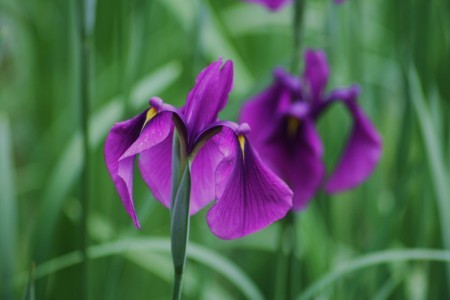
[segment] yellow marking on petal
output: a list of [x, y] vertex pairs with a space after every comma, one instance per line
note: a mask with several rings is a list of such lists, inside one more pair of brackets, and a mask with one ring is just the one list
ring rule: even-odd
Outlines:
[[299, 124], [299, 120], [294, 117], [288, 117], [287, 124], [287, 131], [288, 135], [290, 138], [295, 137], [298, 131], [300, 123]]
[[153, 107], [152, 107], [147, 111], [146, 118], [146, 119], [143, 126], [144, 128], [149, 121], [150, 121], [157, 115], [158, 111]]
[[244, 154], [245, 146], [245, 137], [243, 135], [239, 135], [238, 138], [238, 139], [240, 146], [241, 149], [243, 154]]

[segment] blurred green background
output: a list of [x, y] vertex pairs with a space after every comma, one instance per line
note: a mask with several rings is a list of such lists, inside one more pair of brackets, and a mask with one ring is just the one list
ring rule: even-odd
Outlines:
[[[102, 146], [107, 133], [114, 123], [132, 117], [146, 108], [149, 97], [157, 95], [173, 105], [183, 104], [198, 71], [217, 58], [233, 59], [235, 66], [234, 90], [222, 117], [235, 120], [242, 102], [269, 84], [273, 68], [278, 65], [289, 66], [293, 54], [292, 5], [274, 14], [261, 7], [236, 0], [100, 0], [88, 10], [95, 21], [90, 42], [89, 116], [81, 114], [79, 17], [75, 0], [0, 0], [0, 299], [7, 299], [63, 299], [82, 299], [87, 288], [92, 299], [168, 299], [171, 293], [172, 271], [169, 241], [169, 211], [154, 199], [136, 173], [135, 199], [143, 230], [137, 232], [124, 210], [104, 164]], [[298, 258], [300, 262], [299, 296], [326, 299], [450, 299], [450, 262], [450, 229], [450, 2], [445, 0], [376, 1], [350, 0], [338, 7], [329, 0], [305, 0], [302, 47], [324, 48], [332, 68], [329, 88], [359, 83], [363, 88], [360, 103], [383, 136], [384, 148], [381, 163], [369, 180], [355, 190], [334, 196], [319, 193], [307, 210], [298, 215]], [[185, 299], [273, 299], [276, 273], [277, 242], [280, 223], [242, 240], [222, 241], [211, 234], [205, 222], [206, 209], [192, 217], [188, 267], [184, 288]], [[319, 123], [319, 130], [324, 142], [327, 168], [333, 167], [345, 142], [351, 122], [344, 108], [335, 105]], [[89, 196], [87, 228], [90, 260], [85, 274], [79, 250], [83, 240], [82, 215], [83, 180], [87, 178]], [[82, 117], [89, 118], [89, 170], [82, 177], [83, 161]], [[448, 250], [440, 253], [414, 249]]]

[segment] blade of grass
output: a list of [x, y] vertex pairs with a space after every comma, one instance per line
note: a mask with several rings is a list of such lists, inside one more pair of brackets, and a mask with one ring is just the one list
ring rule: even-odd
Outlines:
[[23, 299], [26, 300], [35, 300], [35, 286], [34, 288], [35, 282], [34, 284], [35, 279], [34, 277], [35, 267], [34, 263], [33, 263], [30, 268], [29, 273], [28, 281], [25, 292], [24, 293]]
[[335, 269], [331, 271], [306, 289], [296, 298], [299, 300], [304, 300], [309, 299], [334, 282], [353, 272], [370, 267], [382, 264], [404, 261], [418, 260], [420, 261], [424, 260], [429, 261], [450, 262], [450, 251], [423, 249], [407, 249], [403, 250], [392, 250], [382, 251], [362, 256], [335, 268]]
[[[433, 181], [438, 210], [440, 219], [442, 236], [442, 241], [446, 249], [450, 251], [450, 195], [448, 170], [445, 169], [446, 163], [442, 151], [443, 147], [437, 134], [438, 132], [435, 127], [429, 110], [425, 103], [425, 98], [418, 75], [415, 69], [411, 67], [408, 77], [410, 84], [412, 101], [414, 106], [419, 123], [427, 154], [428, 164]], [[450, 263], [447, 266], [447, 280], [450, 280]]]
[[209, 54], [209, 58], [214, 61], [219, 57], [223, 56], [227, 59], [232, 59], [234, 63], [235, 81], [239, 80], [239, 84], [234, 87], [234, 92], [239, 95], [241, 95], [248, 90], [254, 80], [254, 78], [249, 69], [244, 59], [238, 49], [233, 38], [230, 35], [223, 20], [221, 18], [218, 12], [214, 10], [208, 1], [206, 1], [206, 6], [209, 13], [206, 18], [205, 22], [202, 45], [205, 53]]
[[0, 113], [0, 243], [1, 251], [0, 260], [1, 264], [0, 275], [1, 282], [0, 295], [2, 299], [13, 299], [13, 294], [10, 279], [16, 268], [17, 238], [17, 202], [15, 198], [15, 191], [14, 176], [15, 176], [12, 151], [12, 142], [8, 120], [6, 115]]
[[[263, 295], [256, 285], [238, 266], [228, 259], [213, 251], [191, 242], [189, 252], [189, 258], [210, 268], [225, 278], [237, 288], [246, 298], [255, 300], [264, 299]], [[88, 254], [90, 259], [96, 259], [114, 255], [120, 255], [134, 251], [153, 251], [157, 252], [170, 253], [170, 239], [166, 238], [143, 238], [141, 239], [125, 239], [93, 246], [89, 247]], [[81, 263], [82, 259], [80, 252], [76, 251], [50, 260], [36, 266], [35, 278], [39, 279], [54, 273]], [[21, 273], [14, 281], [16, 285], [22, 285], [27, 275]]]

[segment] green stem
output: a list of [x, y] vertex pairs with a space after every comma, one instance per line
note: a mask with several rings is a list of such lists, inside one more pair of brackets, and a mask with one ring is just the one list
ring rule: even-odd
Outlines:
[[192, 75], [195, 79], [200, 67], [201, 58], [202, 54], [202, 46], [201, 42], [202, 34], [206, 17], [207, 10], [205, 5], [202, 0], [196, 0], [196, 4], [198, 7], [198, 14], [194, 25], [192, 30], [193, 50], [194, 51], [193, 56]]
[[289, 277], [288, 280], [288, 288], [287, 290], [289, 294], [289, 299], [294, 299], [298, 292], [300, 284], [299, 280], [300, 278], [299, 273], [299, 263], [297, 259], [298, 251], [297, 243], [296, 218], [297, 216], [292, 212], [290, 212], [289, 221], [289, 226], [288, 237], [290, 240], [290, 246], [288, 254], [288, 267], [289, 265], [288, 272]]
[[173, 297], [172, 299], [175, 300], [181, 299], [182, 284], [183, 278], [183, 273], [179, 273], [179, 274], [175, 272], [174, 277]]
[[304, 2], [306, 0], [295, 0], [294, 5], [293, 28], [293, 53], [291, 66], [291, 70], [293, 73], [297, 73], [299, 66], [299, 62], [301, 55], [300, 51], [301, 51], [302, 30], [303, 28]]
[[290, 211], [282, 221], [282, 225], [278, 247], [278, 260], [276, 272], [275, 291], [274, 299], [292, 299], [297, 295], [299, 283], [299, 276], [298, 262], [296, 257], [297, 249], [296, 245], [297, 243], [295, 225], [295, 214]]
[[182, 285], [187, 253], [187, 248], [189, 236], [190, 218], [189, 214], [191, 182], [190, 173], [190, 166], [188, 162], [185, 149], [183, 147], [184, 141], [180, 139], [176, 129], [173, 142], [172, 165], [172, 186], [171, 205], [170, 209], [171, 213], [171, 248], [173, 261], [174, 273], [173, 300], [177, 300], [181, 299]]
[[80, 50], [80, 117], [82, 137], [82, 148], [84, 161], [83, 166], [81, 180], [81, 209], [80, 232], [80, 251], [83, 258], [81, 276], [81, 294], [84, 300], [89, 298], [88, 285], [89, 279], [88, 255], [87, 253], [88, 243], [87, 224], [89, 208], [89, 189], [90, 185], [89, 170], [90, 163], [89, 154], [89, 126], [88, 122], [90, 113], [89, 104], [90, 65], [90, 35], [87, 23], [88, 21], [88, 8], [84, 0], [78, 0], [78, 16], [79, 28]]

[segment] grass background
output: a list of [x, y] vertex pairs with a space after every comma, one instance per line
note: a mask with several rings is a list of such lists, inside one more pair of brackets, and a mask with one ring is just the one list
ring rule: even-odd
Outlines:
[[[276, 65], [289, 66], [292, 55], [292, 6], [271, 14], [261, 7], [236, 0], [108, 0], [99, 0], [90, 12], [93, 20], [91, 47], [89, 120], [89, 200], [88, 230], [90, 259], [88, 278], [84, 272], [79, 251], [82, 236], [80, 232], [83, 158], [80, 99], [80, 62], [79, 20], [76, 1], [58, 0], [0, 0], [0, 298], [79, 299], [83, 297], [85, 279], [92, 299], [168, 299], [171, 292], [172, 268], [168, 242], [169, 211], [156, 202], [136, 173], [135, 199], [143, 230], [137, 231], [124, 211], [104, 165], [102, 146], [107, 132], [115, 122], [132, 117], [146, 108], [149, 97], [157, 95], [173, 105], [181, 105], [193, 84], [196, 72], [220, 56], [235, 62], [235, 82], [228, 106], [222, 114], [223, 118], [235, 119], [242, 102], [271, 83], [271, 71]], [[323, 48], [327, 52], [332, 70], [329, 88], [359, 83], [362, 87], [360, 102], [383, 136], [384, 148], [381, 163], [368, 181], [353, 191], [334, 196], [319, 193], [307, 210], [297, 216], [300, 268], [299, 295], [307, 298], [309, 292], [318, 299], [450, 299], [450, 275], [443, 260], [450, 261], [450, 50], [450, 2], [443, 0], [427, 1], [355, 0], [336, 6], [329, 0], [305, 0], [302, 47]], [[257, 234], [235, 241], [220, 241], [208, 231], [204, 210], [192, 218], [188, 268], [184, 289], [185, 299], [273, 299], [275, 278], [276, 244], [280, 229], [279, 223]], [[351, 122], [343, 107], [334, 106], [320, 122], [319, 130], [324, 142], [327, 168], [331, 170], [343, 147]], [[29, 269], [34, 269], [34, 280], [28, 280]], [[434, 249], [442, 252], [417, 251], [413, 249]]]

